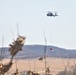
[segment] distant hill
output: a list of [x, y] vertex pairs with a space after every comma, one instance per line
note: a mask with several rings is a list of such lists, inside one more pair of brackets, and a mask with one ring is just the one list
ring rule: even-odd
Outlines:
[[[23, 50], [19, 52], [16, 56], [18, 59], [24, 59], [31, 58], [35, 58], [40, 57], [44, 55], [44, 51], [45, 47], [44, 45], [25, 45], [23, 48]], [[68, 49], [60, 48], [55, 46], [51, 46], [47, 45], [46, 48], [46, 55], [49, 57], [56, 57], [61, 58], [59, 57], [64, 58], [76, 58], [76, 50], [74, 50], [70, 49], [72, 50]], [[4, 53], [4, 57], [6, 58], [10, 58], [10, 54], [7, 47], [3, 48]], [[2, 48], [0, 48], [0, 50], [1, 52]], [[52, 50], [49, 49], [52, 48]], [[1, 56], [1, 55], [0, 54], [0, 56]]]

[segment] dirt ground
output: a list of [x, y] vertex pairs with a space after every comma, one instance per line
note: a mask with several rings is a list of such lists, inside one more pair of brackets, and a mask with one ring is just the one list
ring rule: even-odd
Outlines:
[[[11, 68], [8, 72], [8, 73], [12, 73], [16, 71], [16, 68], [18, 68], [19, 72], [26, 70], [30, 70], [40, 73], [44, 73], [45, 69], [45, 58], [43, 61], [37, 60], [40, 58], [35, 58], [37, 59], [33, 59], [19, 60], [13, 60], [13, 64]], [[58, 72], [63, 70], [67, 67], [68, 69], [72, 69], [70, 68], [75, 64], [76, 60], [76, 59], [68, 59], [62, 58], [64, 59], [60, 58], [48, 58], [50, 57], [46, 58], [46, 66], [49, 67], [50, 71], [52, 75], [56, 75]], [[2, 62], [5, 64], [7, 64], [8, 63], [10, 59], [4, 59]]]

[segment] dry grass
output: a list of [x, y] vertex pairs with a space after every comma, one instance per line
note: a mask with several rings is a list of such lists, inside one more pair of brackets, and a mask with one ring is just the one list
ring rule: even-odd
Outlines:
[[[73, 66], [75, 64], [76, 60], [76, 59], [69, 59], [55, 58], [47, 58], [47, 67], [49, 67], [52, 74], [52, 75], [56, 75], [59, 71], [62, 71], [67, 67], [68, 70], [72, 68], [70, 67]], [[44, 60], [42, 61], [37, 60], [39, 59], [29, 59], [31, 60], [25, 59], [27, 60], [16, 60], [17, 64], [17, 68], [19, 69], [19, 73], [20, 72], [24, 70], [32, 70], [38, 72], [44, 72], [45, 68], [44, 67], [45, 63], [44, 65]], [[16, 68], [16, 64], [14, 59], [13, 62], [14, 63], [12, 67], [9, 72], [11, 73], [15, 72]], [[4, 64], [10, 61], [8, 60], [10, 59], [4, 59], [3, 62]]]

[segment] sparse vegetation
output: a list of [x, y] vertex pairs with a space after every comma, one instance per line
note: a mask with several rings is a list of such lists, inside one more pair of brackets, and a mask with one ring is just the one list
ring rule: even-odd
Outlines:
[[70, 68], [72, 69], [67, 70], [66, 68], [62, 71], [61, 71], [56, 75], [76, 75], [76, 63], [75, 65]]

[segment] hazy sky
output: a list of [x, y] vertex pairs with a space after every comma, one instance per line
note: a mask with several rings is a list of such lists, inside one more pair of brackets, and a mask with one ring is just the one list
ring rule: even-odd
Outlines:
[[[3, 35], [4, 37], [4, 43], [3, 45], [5, 46], [9, 46], [10, 42], [11, 44], [14, 38], [15, 40], [17, 37], [17, 32], [18, 34], [17, 27], [17, 23], [18, 21], [19, 33], [20, 35], [25, 36], [26, 36], [26, 43], [24, 44], [44, 44], [45, 40], [44, 42], [44, 34], [43, 34], [45, 31], [46, 40], [47, 38], [47, 43], [48, 45], [52, 45], [64, 48], [75, 49], [76, 49], [76, 0], [0, 0], [0, 46], [2, 46], [2, 41]], [[57, 17], [48, 17], [45, 15], [49, 12], [47, 11], [55, 11], [59, 14], [58, 15]], [[14, 35], [14, 36], [13, 38], [12, 31]]]

